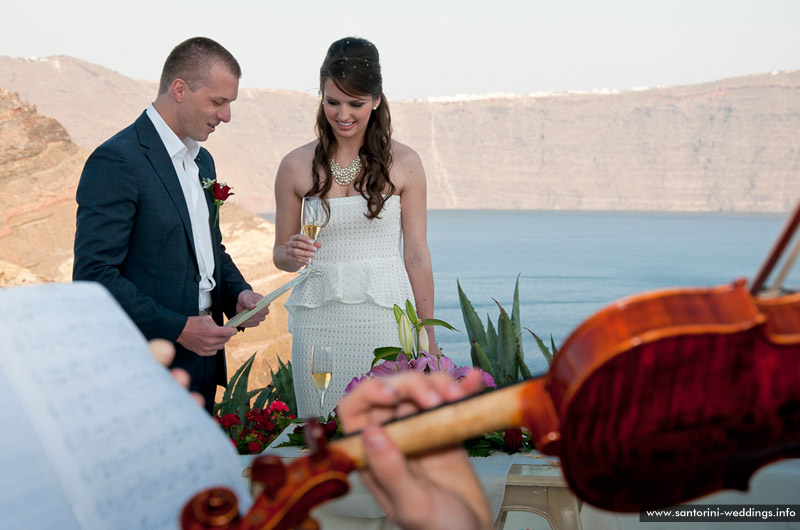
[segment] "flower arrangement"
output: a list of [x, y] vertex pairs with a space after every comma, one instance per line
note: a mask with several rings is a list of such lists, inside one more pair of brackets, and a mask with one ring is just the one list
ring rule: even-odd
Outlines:
[[212, 227], [216, 227], [218, 220], [220, 206], [224, 204], [228, 197], [234, 194], [231, 190], [232, 188], [225, 183], [220, 183], [215, 179], [210, 179], [206, 178], [202, 180], [202, 187], [211, 194], [215, 208], [215, 215]]
[[236, 413], [230, 413], [215, 417], [220, 425], [236, 447], [240, 454], [260, 454], [295, 417], [289, 414], [289, 407], [281, 401], [273, 401], [266, 409], [260, 408], [251, 409], [246, 412], [243, 421]]
[[[222, 399], [214, 408], [215, 418], [240, 454], [259, 454], [297, 417], [291, 408], [294, 404], [293, 387], [290, 405], [283, 400], [278, 400], [274, 383], [262, 389], [248, 390], [249, 374], [255, 358], [255, 354], [242, 364], [232, 377]], [[291, 363], [287, 366], [282, 363], [279, 372], [280, 377], [273, 373], [273, 383], [284, 380], [288, 371], [288, 377], [291, 378]]]
[[[382, 377], [406, 371], [431, 372], [439, 371], [448, 373], [457, 379], [463, 378], [472, 368], [466, 366], [462, 367], [456, 366], [451, 359], [440, 353], [431, 353], [428, 337], [424, 327], [429, 325], [442, 326], [454, 331], [458, 331], [445, 321], [431, 318], [423, 320], [418, 318], [412, 303], [407, 299], [404, 312], [396, 303], [394, 307], [394, 312], [398, 325], [398, 335], [401, 346], [380, 347], [375, 349], [372, 367], [367, 373], [360, 377], [353, 378], [345, 388], [345, 393], [349, 392], [365, 379], [373, 377]], [[490, 374], [481, 369], [484, 387], [496, 387], [495, 381]]]

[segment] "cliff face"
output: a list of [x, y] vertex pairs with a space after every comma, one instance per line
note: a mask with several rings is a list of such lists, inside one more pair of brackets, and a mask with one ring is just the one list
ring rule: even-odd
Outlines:
[[[413, 101], [391, 102], [395, 139], [414, 147], [421, 156], [428, 176], [429, 208], [570, 209], [788, 211], [800, 191], [795, 177], [800, 161], [800, 71], [748, 76], [697, 85], [608, 94], [565, 94], [444, 102]], [[0, 86], [15, 90], [63, 123], [78, 144], [90, 150], [137, 117], [156, 94], [156, 84], [128, 79], [113, 71], [68, 57], [28, 60], [0, 57]], [[282, 155], [314, 138], [313, 125], [318, 99], [315, 95], [273, 90], [242, 89], [233, 108], [233, 120], [214, 133], [206, 144], [215, 157], [220, 177], [236, 188], [235, 201], [258, 213], [274, 211], [273, 179]]]
[[708, 84], [606, 95], [565, 95], [446, 103], [403, 103], [396, 115], [398, 137], [415, 130], [414, 145], [428, 162], [431, 196], [444, 207], [479, 208], [486, 204], [506, 208], [569, 209], [787, 211], [798, 199], [797, 173], [800, 160], [800, 72], [738, 78]]
[[[20, 100], [17, 94], [0, 89], [0, 287], [51, 281], [71, 282], [76, 209], [75, 192], [87, 152], [73, 143], [64, 128], [55, 120], [39, 115], [35, 107]], [[238, 205], [228, 203], [222, 207], [220, 217], [226, 248], [255, 290], [267, 294], [291, 276], [278, 270], [272, 264], [271, 253], [275, 226]], [[238, 335], [229, 343], [228, 354], [231, 373], [250, 355], [259, 352], [252, 380], [254, 385], [264, 386], [269, 379], [267, 365], [277, 368], [276, 355], [288, 361], [291, 351], [291, 338], [287, 331], [287, 316], [281, 300], [273, 304], [268, 320], [257, 328]]]
[[85, 151], [72, 143], [63, 127], [55, 120], [38, 115], [34, 106], [21, 102], [16, 94], [0, 89], [0, 259], [4, 262], [0, 270], [0, 286], [34, 282], [43, 280], [66, 281], [71, 275], [72, 249], [75, 221], [74, 195], [82, 165], [87, 155]]

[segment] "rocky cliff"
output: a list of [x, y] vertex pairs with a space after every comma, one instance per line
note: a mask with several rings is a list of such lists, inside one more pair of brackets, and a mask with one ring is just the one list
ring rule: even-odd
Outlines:
[[[800, 159], [800, 70], [742, 77], [696, 85], [617, 93], [589, 94], [569, 93], [455, 101], [391, 101], [395, 138], [420, 152], [429, 178], [429, 208], [475, 208], [776, 211], [788, 211], [800, 192], [796, 177]], [[31, 60], [0, 57], [0, 86], [14, 90], [60, 121], [79, 145], [90, 150], [121, 127], [130, 123], [155, 96], [155, 83], [132, 80], [110, 70], [67, 57]], [[274, 211], [273, 182], [279, 159], [292, 148], [312, 140], [317, 96], [288, 91], [241, 89], [231, 123], [223, 125], [208, 142], [221, 176], [237, 189], [235, 200], [254, 212]]]
[[[21, 101], [17, 94], [0, 89], [0, 287], [51, 281], [71, 282], [76, 207], [75, 192], [81, 170], [88, 153], [73, 143], [64, 128], [55, 120], [38, 114], [36, 107]], [[238, 205], [226, 203], [221, 210], [221, 224], [227, 249], [255, 290], [266, 293], [292, 277], [273, 267], [271, 256], [274, 233], [273, 225]], [[268, 380], [267, 364], [277, 369], [276, 355], [288, 361], [291, 351], [291, 338], [287, 331], [287, 316], [280, 300], [273, 305], [267, 321], [257, 328], [241, 333], [232, 339], [228, 351], [231, 372], [255, 351], [259, 353], [253, 375], [253, 384], [263, 386]]]

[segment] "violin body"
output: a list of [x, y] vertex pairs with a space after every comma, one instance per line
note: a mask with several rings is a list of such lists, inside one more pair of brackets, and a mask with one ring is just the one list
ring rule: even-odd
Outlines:
[[[779, 458], [800, 455], [800, 296], [758, 301], [746, 289], [744, 279], [719, 287], [656, 291], [620, 300], [593, 315], [572, 333], [556, 356], [547, 375], [393, 421], [384, 427], [401, 450], [410, 455], [441, 448], [488, 431], [512, 427], [529, 427], [540, 451], [559, 457], [566, 480], [579, 499], [603, 509], [623, 512], [672, 506], [726, 488], [746, 489], [749, 478], [756, 469]], [[318, 502], [347, 492], [346, 473], [366, 465], [359, 435], [349, 436], [325, 446], [320, 437], [309, 439], [312, 455], [294, 461], [285, 469], [260, 457], [254, 461], [254, 479], [267, 485], [246, 517], [218, 525], [192, 526], [210, 503], [198, 495], [184, 510], [183, 528], [277, 529], [315, 526], [306, 515]]]
[[545, 386], [559, 420], [557, 442], [541, 449], [560, 456], [564, 474], [576, 495], [593, 505], [612, 511], [636, 511], [678, 504], [724, 488], [746, 489], [750, 475], [758, 468], [777, 459], [800, 454], [800, 333], [800, 298], [759, 304], [740, 280], [731, 285], [708, 289], [685, 289], [654, 292], [619, 301], [592, 316], [569, 337], [553, 363]]

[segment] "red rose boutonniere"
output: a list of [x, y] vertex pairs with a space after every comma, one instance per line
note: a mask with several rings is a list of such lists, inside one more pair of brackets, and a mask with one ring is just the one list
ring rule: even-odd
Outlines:
[[224, 204], [228, 197], [234, 194], [231, 190], [232, 188], [225, 183], [220, 184], [216, 179], [203, 179], [202, 185], [203, 189], [207, 190], [211, 195], [215, 206], [215, 214], [214, 221], [212, 226], [216, 227], [218, 220], [220, 206]]

